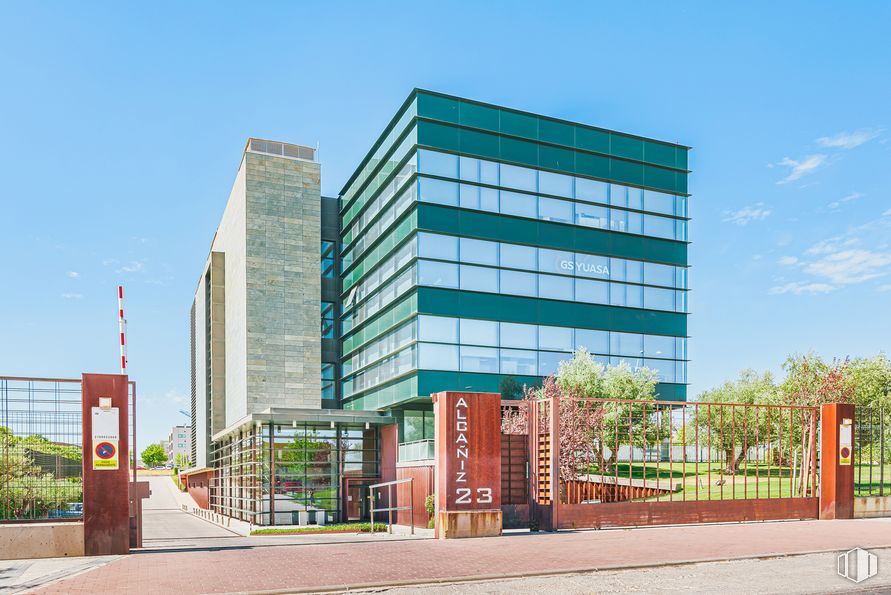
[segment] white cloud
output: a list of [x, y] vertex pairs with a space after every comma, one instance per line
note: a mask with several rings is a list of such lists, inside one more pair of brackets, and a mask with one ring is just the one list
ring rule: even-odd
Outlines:
[[841, 249], [850, 247], [860, 242], [857, 238], [848, 238], [834, 237], [826, 240], [823, 240], [812, 246], [805, 251], [805, 255], [813, 256], [833, 253], [841, 250]]
[[832, 202], [827, 205], [829, 209], [836, 209], [840, 207], [842, 203], [848, 202], [859, 199], [864, 196], [862, 193], [857, 192], [853, 192], [843, 197], [837, 201]]
[[891, 284], [882, 284], [884, 285], [880, 285], [877, 289], [877, 291], [882, 292], [886, 292], [891, 291]]
[[891, 208], [888, 209], [882, 213], [882, 217], [887, 217], [891, 216]]
[[752, 206], [747, 206], [735, 211], [725, 211], [725, 217], [722, 221], [733, 223], [737, 225], [744, 226], [753, 221], [762, 220], [768, 217], [772, 211], [764, 206], [764, 203], [759, 202]]
[[827, 155], [823, 154], [815, 154], [804, 157], [800, 160], [795, 160], [785, 157], [776, 165], [787, 167], [790, 169], [788, 175], [784, 178], [777, 182], [777, 184], [783, 184], [795, 181], [806, 175], [814, 172], [825, 163], [827, 159]]
[[800, 261], [797, 257], [791, 256], [783, 256], [778, 260], [778, 264], [786, 266], [791, 266], [796, 264]]
[[179, 391], [175, 389], [171, 389], [165, 395], [168, 400], [177, 403], [184, 403], [191, 400]]
[[795, 282], [791, 282], [784, 285], [772, 287], [769, 291], [770, 294], [780, 295], [789, 293], [797, 295], [808, 294], [812, 295], [831, 292], [837, 288], [829, 284], [821, 283]]
[[66, 273], [67, 277], [74, 279], [76, 279], [80, 277], [80, 276], [79, 272], [75, 271], [70, 271]]
[[62, 293], [61, 296], [64, 299], [82, 299], [83, 295], [79, 293]]
[[883, 276], [889, 273], [888, 267], [891, 263], [891, 253], [878, 252], [864, 249], [854, 249], [830, 253], [813, 262], [807, 263], [804, 267], [805, 272], [827, 279], [836, 284], [841, 285], [856, 284]]
[[140, 260], [138, 261], [131, 261], [127, 264], [116, 270], [117, 273], [137, 273], [145, 271], [145, 260]]
[[816, 143], [821, 146], [827, 148], [836, 148], [846, 150], [852, 149], [865, 143], [879, 136], [883, 132], [879, 129], [872, 129], [867, 128], [849, 132], [843, 132], [830, 136], [826, 136], [816, 139]]

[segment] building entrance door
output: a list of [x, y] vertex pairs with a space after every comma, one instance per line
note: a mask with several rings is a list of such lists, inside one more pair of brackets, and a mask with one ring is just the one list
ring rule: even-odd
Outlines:
[[343, 510], [345, 511], [345, 521], [367, 521], [370, 517], [370, 507], [368, 497], [369, 493], [368, 486], [380, 481], [378, 478], [346, 478], [344, 481], [344, 488], [343, 492], [344, 496]]

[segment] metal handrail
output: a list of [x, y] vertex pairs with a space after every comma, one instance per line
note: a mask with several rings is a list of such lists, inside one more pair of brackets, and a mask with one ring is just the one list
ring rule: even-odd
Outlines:
[[[371, 511], [370, 509], [371, 523], [370, 531], [373, 535], [375, 526], [374, 515], [375, 512], [388, 512], [388, 533], [392, 534], [392, 515], [393, 511], [408, 510], [410, 514], [411, 534], [414, 535], [413, 509], [413, 478], [412, 477], [375, 484], [368, 486], [370, 492], [369, 499], [371, 502]], [[388, 491], [388, 503], [391, 504], [395, 501], [393, 499], [392, 486], [406, 483], [409, 483], [409, 505], [400, 507], [389, 506], [385, 508], [374, 508], [375, 501], [374, 492], [375, 488], [381, 488], [386, 487]]]

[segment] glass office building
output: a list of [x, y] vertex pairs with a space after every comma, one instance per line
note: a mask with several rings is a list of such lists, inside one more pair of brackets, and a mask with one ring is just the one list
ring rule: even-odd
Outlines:
[[341, 192], [342, 359], [340, 405], [345, 410], [386, 411], [400, 421], [400, 443], [433, 438], [430, 393], [445, 390], [493, 391], [516, 399], [523, 384], [538, 383], [577, 347], [584, 346], [602, 362], [652, 368], [658, 373], [658, 399], [686, 399], [687, 339], [688, 147], [583, 125], [421, 90], [413, 91]]
[[430, 393], [448, 390], [500, 392], [505, 398], [521, 398], [522, 386], [539, 383], [582, 345], [603, 362], [655, 369], [660, 399], [685, 400], [687, 377], [687, 147], [415, 89], [336, 198], [321, 196], [321, 166], [312, 147], [249, 138], [223, 215], [198, 280], [191, 309], [192, 431], [188, 486], [195, 499], [214, 512], [261, 525], [299, 525], [367, 518], [367, 486], [393, 476], [394, 466], [432, 459], [433, 420]]

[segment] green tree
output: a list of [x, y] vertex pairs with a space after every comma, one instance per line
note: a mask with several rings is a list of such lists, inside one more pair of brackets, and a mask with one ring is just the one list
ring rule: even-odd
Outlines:
[[141, 454], [141, 458], [145, 466], [150, 468], [156, 466], [165, 464], [167, 461], [167, 457], [166, 453], [161, 445], [157, 443], [153, 443], [146, 447]]
[[[654, 371], [644, 367], [632, 369], [625, 361], [616, 366], [604, 365], [596, 361], [586, 349], [580, 348], [573, 355], [572, 359], [561, 362], [555, 378], [565, 405], [561, 410], [561, 440], [568, 435], [581, 434], [575, 442], [582, 443], [587, 435], [601, 474], [614, 471], [618, 455], [618, 447], [625, 445], [645, 448], [658, 442], [661, 436], [667, 436], [669, 429], [661, 427], [670, 422], [670, 409], [661, 412], [662, 407], [648, 402], [654, 400], [657, 381]], [[594, 402], [582, 399], [603, 399]], [[562, 421], [568, 415], [568, 422]]]
[[736, 381], [728, 381], [719, 387], [702, 392], [697, 399], [700, 403], [721, 405], [716, 407], [704, 406], [697, 407], [695, 423], [700, 433], [700, 446], [704, 443], [723, 452], [724, 456], [725, 474], [738, 474], [750, 448], [756, 446], [768, 436], [767, 425], [767, 417], [762, 409], [755, 407], [727, 407], [722, 405], [729, 404], [755, 405], [771, 403], [777, 401], [777, 388], [770, 373], [759, 374], [752, 370], [743, 370]]

